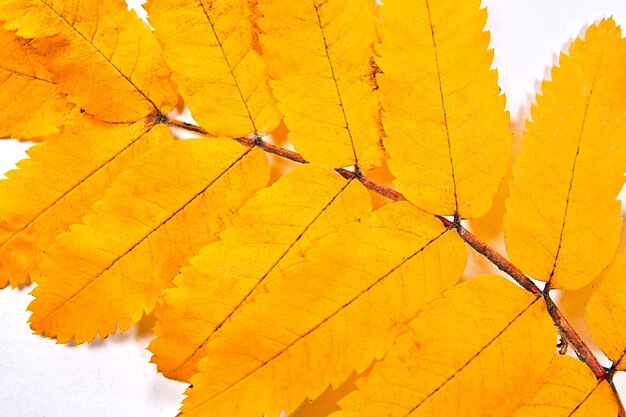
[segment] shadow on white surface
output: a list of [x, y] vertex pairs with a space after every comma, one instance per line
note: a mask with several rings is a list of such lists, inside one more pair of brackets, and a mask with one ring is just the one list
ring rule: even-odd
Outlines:
[[170, 380], [157, 373], [155, 365], [149, 363], [150, 353], [146, 348], [151, 338], [144, 335], [139, 337], [135, 327], [124, 334], [116, 334], [90, 345], [73, 346], [56, 344], [54, 340], [34, 335], [26, 323], [29, 315], [25, 310], [32, 298], [29, 294], [30, 288], [15, 290], [7, 289], [0, 291], [0, 415], [19, 417], [58, 417], [70, 415], [108, 417], [173, 416], [177, 414], [179, 405], [187, 384]]

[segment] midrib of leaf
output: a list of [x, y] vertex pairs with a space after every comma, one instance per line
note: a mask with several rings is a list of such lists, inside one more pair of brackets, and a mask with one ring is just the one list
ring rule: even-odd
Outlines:
[[156, 125], [151, 125], [140, 135], [134, 139], [116, 153], [93, 170], [65, 191], [37, 214], [22, 227], [11, 234], [7, 239], [0, 243], [0, 248], [1, 248], [18, 235], [28, 228], [42, 216], [70, 194], [81, 186], [86, 181], [115, 160], [119, 156], [127, 150], [134, 144], [146, 135]]
[[187, 364], [191, 358], [195, 356], [197, 352], [201, 350], [223, 326], [232, 316], [249, 298], [264, 281], [267, 277], [278, 265], [297, 243], [299, 243], [303, 236], [310, 228], [343, 192], [351, 183], [353, 179], [350, 179], [339, 191], [320, 211], [309, 224], [307, 224], [303, 230], [262, 276], [260, 280], [255, 284], [241, 300], [213, 330], [209, 336], [193, 351], [189, 357], [172, 371], [170, 372], [175, 372], [179, 369]]
[[8, 68], [4, 66], [3, 66], [0, 61], [0, 70], [6, 71], [12, 75], [15, 75], [27, 78], [38, 81], [41, 81], [50, 84], [55, 84], [54, 82], [41, 78], [38, 77], [34, 75], [27, 74], [18, 70]]
[[567, 417], [569, 417], [573, 416], [576, 412], [591, 396], [596, 390], [605, 380], [597, 380], [596, 384], [594, 387], [576, 407], [569, 413]]
[[515, 322], [537, 302], [541, 297], [537, 296], [534, 300], [514, 317], [501, 331], [490, 340], [476, 353], [465, 363], [450, 376], [433, 391], [429, 394], [416, 405], [406, 413], [403, 417], [407, 417], [419, 408], [424, 403], [428, 400], [447, 384], [447, 383], [453, 379], [461, 372], [485, 350], [510, 328], [511, 325]]
[[92, 40], [90, 40], [62, 15], [58, 12], [49, 4], [43, 0], [38, 0], [43, 4], [51, 10], [57, 17], [61, 19], [88, 44], [101, 56], [103, 57], [105, 61], [109, 63], [120, 75], [123, 78], [139, 93], [151, 104], [156, 111], [160, 113], [160, 109], [158, 107], [142, 90], [138, 88], [132, 80], [127, 76], [97, 47], [93, 44]]
[[227, 392], [270, 363], [287, 351], [293, 346], [317, 330], [338, 314], [382, 282], [393, 273], [409, 261], [419, 254], [451, 230], [446, 229], [428, 242], [421, 248], [411, 255], [407, 257], [370, 285], [340, 307], [334, 312], [326, 317], [302, 335], [298, 337], [269, 359], [264, 362], [250, 372], [233, 383], [224, 390], [186, 410], [187, 413], [205, 404], [215, 398]]
[[313, 4], [316, 14], [318, 25], [324, 45], [325, 55], [327, 61], [331, 72], [332, 78], [334, 84], [345, 124], [345, 128], [349, 137], [354, 158], [354, 164], [357, 169], [358, 167], [358, 160], [350, 126], [348, 122], [340, 90], [337, 81], [332, 61], [329, 54], [328, 45], [324, 30], [319, 13], [319, 8], [324, 5], [319, 5], [313, 0]]
[[570, 181], [566, 197], [563, 219], [559, 236], [558, 245], [552, 269], [551, 271], [545, 288], [549, 289], [551, 281], [556, 270], [558, 260], [562, 244], [563, 237], [567, 220], [569, 206], [569, 202], [573, 185], [580, 148], [585, 127], [588, 109], [592, 98], [598, 74], [603, 62], [604, 54], [604, 50], [603, 50], [596, 70], [585, 106], [575, 154], [571, 172]]
[[458, 216], [458, 202], [457, 187], [455, 175], [454, 163], [452, 153], [452, 145], [451, 143], [446, 108], [441, 76], [441, 70], [439, 64], [437, 45], [435, 37], [435, 32], [432, 21], [429, 0], [425, 0], [428, 16], [433, 47], [435, 58], [435, 62], [437, 70], [437, 76], [442, 110], [444, 118], [444, 126], [445, 126], [451, 172], [453, 185], [455, 204], [455, 216]]
[[72, 300], [83, 291], [95, 282], [107, 272], [120, 260], [124, 258], [151, 235], [170, 221], [175, 216], [179, 213], [195, 200], [203, 194], [217, 181], [246, 156], [254, 148], [250, 147], [243, 152], [240, 156], [225, 169], [207, 185], [190, 199], [171, 214], [164, 220], [151, 230], [147, 234], [132, 245], [124, 252], [113, 260], [106, 268], [101, 271], [88, 282], [76, 291], [69, 297], [47, 314], [39, 320], [43, 321], [55, 313], [61, 308]]
[[235, 86], [238, 92], [254, 131], [249, 133], [257, 133], [257, 128], [249, 108], [246, 100], [243, 95], [238, 81], [234, 73], [234, 70], [231, 64], [223, 47], [222, 42], [218, 35], [209, 13], [205, 4], [205, 0], [200, 0], [200, 4], [203, 12], [211, 28], [213, 34], [217, 42], [225, 62], [226, 62], [229, 72], [233, 80]]

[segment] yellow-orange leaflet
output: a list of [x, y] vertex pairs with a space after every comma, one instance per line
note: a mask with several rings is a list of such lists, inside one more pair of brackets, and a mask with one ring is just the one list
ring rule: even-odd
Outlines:
[[213, 136], [243, 137], [255, 132], [266, 134], [275, 129], [280, 120], [269, 86], [264, 64], [259, 54], [258, 27], [255, 22], [256, 18], [255, 2], [244, 0], [211, 1], [207, 0], [151, 0], [147, 7], [151, 24], [155, 27], [156, 35], [164, 50], [167, 61], [174, 72], [172, 76], [196, 121]]
[[332, 416], [388, 417], [420, 416], [509, 417], [519, 398], [532, 391], [549, 365], [554, 353], [556, 331], [542, 299], [534, 296], [501, 277], [495, 276], [482, 276], [468, 280], [445, 294], [445, 299], [435, 301], [411, 323], [406, 331], [397, 338], [393, 346], [382, 361], [375, 364], [357, 383], [358, 389], [339, 403], [343, 411]]
[[149, 29], [133, 12], [128, 10], [125, 1], [35, 0], [0, 0], [0, 21], [5, 21], [4, 28], [11, 30], [17, 29], [18, 36], [35, 39], [31, 44], [40, 55], [42, 64], [52, 73], [54, 81], [62, 91], [68, 94], [68, 99], [102, 120], [134, 122], [157, 110], [166, 114], [177, 103], [177, 95], [169, 78], [170, 72], [164, 61], [160, 47]]
[[544, 81], [541, 95], [537, 95], [537, 105], [532, 110], [532, 122], [528, 123], [521, 150], [516, 158], [509, 198], [506, 203], [505, 230], [507, 249], [512, 261], [528, 275], [550, 283], [552, 287], [571, 290], [577, 289], [587, 284], [607, 266], [617, 249], [621, 227], [620, 203], [615, 200], [623, 184], [623, 176], [626, 166], [626, 148], [624, 140], [626, 136], [626, 83], [626, 43], [614, 21], [609, 19], [590, 27], [585, 34], [585, 40], [577, 39], [570, 47], [569, 56], [562, 53], [559, 66], [552, 69], [552, 82]]
[[582, 362], [574, 358], [566, 356], [555, 356], [552, 361], [547, 371], [543, 377], [537, 389], [532, 395], [522, 398], [521, 404], [511, 416], [516, 417], [605, 417], [618, 415], [616, 402], [612, 390], [606, 380], [598, 381], [590, 369]]
[[602, 274], [594, 284], [590, 298], [586, 306], [585, 319], [593, 338], [608, 358], [616, 364], [618, 371], [626, 371], [626, 362], [623, 358], [626, 354], [626, 288], [624, 278], [626, 274], [626, 252], [620, 252], [609, 266]]
[[128, 169], [143, 153], [173, 140], [171, 133], [164, 125], [149, 127], [140, 122], [132, 124], [110, 124], [96, 120], [90, 116], [84, 115], [62, 129], [61, 133], [45, 137], [44, 142], [31, 148], [28, 152], [31, 157], [18, 163], [20, 169], [7, 173], [8, 179], [0, 182], [0, 273], [0, 288], [9, 283], [13, 286], [28, 283], [29, 277], [36, 278], [36, 271], [42, 259], [44, 251], [53, 243], [56, 235], [66, 230], [69, 225], [80, 222], [81, 218], [90, 211], [90, 206], [98, 200], [120, 172]]
[[364, 217], [371, 211], [371, 200], [367, 191], [358, 181], [347, 181], [330, 169], [312, 165], [306, 165], [297, 168], [282, 178], [270, 188], [262, 191], [242, 207], [232, 227], [221, 233], [219, 241], [204, 248], [174, 281], [176, 288], [165, 291], [162, 296], [163, 304], [157, 307], [155, 314], [159, 321], [155, 329], [157, 336], [150, 346], [159, 370], [169, 377], [187, 381], [196, 371], [196, 364], [205, 354], [206, 344], [215, 333], [242, 304], [264, 290], [261, 286], [280, 278], [283, 270], [299, 261], [302, 255], [317, 239], [336, 230], [339, 226]]
[[13, 33], [6, 31], [0, 27], [0, 104], [0, 137], [11, 137], [23, 139], [31, 139], [57, 132], [58, 126], [71, 120], [78, 112], [71, 103], [67, 101], [64, 94], [60, 93], [56, 85], [52, 82], [50, 73], [39, 63], [35, 52], [25, 40], [16, 37]]
[[335, 168], [357, 164], [362, 170], [380, 165], [383, 156], [380, 141], [382, 135], [379, 120], [380, 109], [375, 92], [374, 69], [372, 65], [373, 43], [377, 41], [375, 26], [378, 11], [373, 0], [296, 0], [281, 2], [270, 0], [259, 0], [259, 8], [263, 17], [259, 19], [263, 52], [272, 80], [271, 85], [290, 132], [289, 137], [299, 152], [308, 160]]
[[382, 71], [377, 77], [380, 88], [385, 134], [384, 144], [390, 158], [388, 166], [396, 178], [396, 183], [407, 199], [427, 211], [442, 215], [460, 214], [463, 218], [481, 217], [489, 209], [506, 170], [512, 139], [508, 129], [508, 115], [504, 110], [505, 100], [497, 85], [497, 72], [490, 69], [493, 53], [488, 50], [489, 33], [483, 31], [487, 16], [486, 9], [480, 10], [480, 0], [415, 1], [389, 0], [382, 6], [383, 22], [380, 26], [381, 42], [376, 49], [380, 56], [375, 59]]
[[34, 300], [29, 307], [32, 312], [31, 325], [36, 332], [48, 336], [56, 336], [58, 342], [67, 342], [74, 338], [79, 343], [93, 340], [97, 333], [104, 337], [116, 331], [118, 327], [123, 331], [153, 309], [160, 292], [169, 286], [183, 264], [201, 248], [217, 238], [217, 234], [230, 223], [243, 202], [267, 183], [269, 175], [268, 161], [263, 152], [255, 148], [245, 149], [230, 139], [216, 138], [209, 140], [198, 139], [174, 142], [148, 154], [133, 171], [120, 175], [103, 200], [94, 205], [93, 213], [83, 219], [84, 224], [73, 225], [70, 232], [57, 237], [58, 244], [47, 250], [37, 287], [33, 290]]
[[306, 397], [315, 398], [331, 384], [335, 387], [348, 378], [353, 371], [361, 372], [367, 368], [373, 359], [382, 357], [399, 329], [430, 301], [457, 282], [465, 266], [467, 252], [458, 235], [445, 229], [437, 219], [406, 202], [387, 205], [360, 222], [348, 225], [339, 232], [321, 239], [316, 246], [306, 252], [304, 261], [282, 272], [282, 277], [266, 284], [264, 293], [255, 296], [255, 300], [238, 310], [207, 345], [205, 358], [198, 363], [199, 373], [193, 377], [182, 410], [184, 416], [268, 415], [277, 417], [283, 407], [289, 415]]

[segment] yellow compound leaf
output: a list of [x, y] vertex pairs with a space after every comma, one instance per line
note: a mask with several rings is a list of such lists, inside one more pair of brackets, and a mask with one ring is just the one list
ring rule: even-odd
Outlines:
[[602, 274], [594, 284], [585, 312], [585, 321], [595, 341], [600, 347], [605, 355], [616, 365], [619, 371], [626, 371], [626, 363], [623, 359], [626, 353], [626, 287], [623, 280], [626, 275], [626, 252], [620, 252], [609, 266]]
[[280, 118], [270, 91], [264, 64], [260, 56], [254, 2], [247, 0], [212, 1], [208, 0], [151, 0], [147, 7], [151, 24], [155, 27], [157, 37], [164, 49], [167, 61], [174, 72], [172, 76], [195, 119], [212, 136], [244, 137], [255, 132], [267, 135], [277, 127]]
[[285, 2], [269, 0], [259, 0], [259, 8], [263, 16], [259, 21], [264, 58], [268, 66], [272, 80], [271, 85], [289, 131], [289, 138], [305, 159], [331, 167], [357, 165], [363, 170], [381, 165], [383, 154], [380, 140], [382, 135], [379, 118], [380, 109], [375, 91], [374, 68], [372, 64], [373, 44], [377, 39], [375, 24], [379, 12], [373, 0], [296, 0]]
[[177, 95], [169, 78], [170, 72], [164, 61], [160, 47], [147, 26], [132, 11], [128, 11], [124, 1], [36, 0], [0, 0], [0, 21], [5, 21], [4, 28], [11, 30], [17, 29], [17, 35], [27, 38], [38, 38], [30, 43], [41, 57], [41, 62], [53, 75], [53, 79], [62, 91], [68, 94], [68, 99], [100, 119], [117, 122], [134, 122], [153, 112], [168, 113], [177, 103]]
[[153, 309], [160, 292], [171, 285], [171, 281], [186, 261], [205, 245], [216, 239], [219, 232], [228, 225], [243, 202], [267, 183], [269, 175], [268, 161], [263, 152], [255, 148], [245, 149], [232, 140], [217, 138], [212, 140], [199, 139], [174, 142], [148, 154], [133, 171], [121, 175], [102, 200], [94, 205], [93, 213], [83, 219], [84, 224], [71, 226], [71, 232], [57, 236], [58, 244], [49, 250], [41, 268], [42, 275], [32, 293], [36, 298], [28, 307], [33, 313], [29, 321], [36, 333], [56, 337], [58, 342], [65, 343], [74, 338], [77, 343], [93, 340], [97, 333], [104, 338], [119, 327], [123, 331]]
[[375, 364], [357, 383], [358, 389], [339, 403], [343, 411], [332, 416], [387, 417], [420, 416], [509, 417], [519, 398], [532, 390], [548, 367], [554, 354], [556, 331], [542, 299], [534, 296], [501, 277], [495, 276], [480, 276], [460, 284], [452, 291], [446, 293], [444, 299], [435, 301], [410, 324], [406, 332], [397, 337], [393, 346], [382, 361]]
[[32, 139], [58, 132], [57, 127], [73, 119], [78, 112], [58, 89], [51, 79], [51, 75], [39, 62], [35, 52], [25, 40], [18, 38], [11, 32], [5, 31], [0, 26], [0, 104], [0, 137], [13, 137], [21, 139]]
[[238, 311], [207, 345], [205, 358], [198, 363], [199, 373], [193, 377], [182, 410], [184, 416], [266, 415], [276, 417], [283, 408], [289, 415], [306, 397], [316, 398], [330, 385], [338, 386], [354, 372], [363, 372], [375, 358], [382, 358], [396, 333], [425, 305], [457, 282], [465, 266], [467, 252], [458, 235], [445, 229], [437, 219], [404, 201], [383, 207], [361, 222], [348, 225], [339, 232], [321, 239], [316, 246], [305, 253], [306, 261], [284, 271], [281, 278], [267, 284], [264, 292]]
[[270, 188], [262, 191], [242, 207], [232, 227], [221, 233], [219, 241], [204, 248], [191, 262], [191, 267], [185, 269], [173, 280], [176, 288], [165, 291], [162, 295], [163, 302], [154, 312], [159, 322], [155, 329], [157, 337], [149, 347], [154, 354], [153, 360], [167, 377], [186, 380], [196, 373], [196, 364], [205, 354], [207, 343], [241, 305], [262, 291], [262, 286], [281, 277], [283, 271], [300, 260], [303, 253], [319, 238], [337, 230], [340, 226], [367, 216], [371, 210], [371, 200], [367, 191], [358, 181], [347, 181], [331, 170], [313, 165], [297, 167]]
[[552, 361], [537, 390], [530, 396], [522, 400], [521, 404], [511, 416], [516, 417], [608, 417], [617, 415], [617, 407], [613, 393], [607, 381], [598, 381], [592, 372], [585, 364], [574, 358], [566, 356], [556, 356]]
[[491, 68], [493, 52], [488, 50], [489, 33], [483, 31], [487, 17], [486, 9], [480, 9], [480, 0], [464, 0], [407, 2], [400, 0], [384, 1], [381, 29], [381, 44], [376, 46], [380, 56], [376, 60], [382, 72], [377, 75], [384, 113], [383, 124], [387, 136], [383, 141], [390, 158], [388, 167], [397, 179], [395, 183], [409, 201], [430, 212], [442, 215], [459, 214], [463, 219], [483, 216], [490, 207], [506, 169], [513, 138], [508, 131], [508, 114], [504, 111], [505, 99], [497, 85], [497, 72]]
[[54, 238], [60, 233], [66, 231], [69, 225], [80, 222], [81, 218], [90, 211], [90, 206], [103, 196], [104, 191], [108, 188], [119, 173], [128, 169], [143, 153], [173, 140], [171, 133], [164, 125], [149, 127], [140, 122], [132, 124], [109, 124], [84, 115], [62, 129], [61, 133], [46, 137], [44, 143], [32, 147], [28, 152], [31, 157], [18, 163], [20, 169], [7, 173], [8, 179], [0, 181], [0, 268], [0, 288], [9, 284], [15, 286], [27, 283], [30, 277], [36, 279], [37, 271], [45, 250], [54, 243]]
[[584, 40], [578, 39], [571, 45], [569, 55], [561, 54], [560, 66], [553, 69], [551, 82], [543, 81], [541, 95], [537, 96], [537, 106], [532, 109], [532, 122], [528, 123], [521, 150], [516, 159], [505, 219], [505, 235], [510, 259], [527, 274], [537, 279], [550, 282], [551, 287], [569, 290], [581, 288], [595, 278], [608, 264], [617, 250], [621, 228], [620, 203], [615, 200], [623, 184], [623, 176], [626, 166], [626, 147], [623, 139], [626, 135], [626, 83], [626, 43], [614, 21], [610, 19], [588, 28]]

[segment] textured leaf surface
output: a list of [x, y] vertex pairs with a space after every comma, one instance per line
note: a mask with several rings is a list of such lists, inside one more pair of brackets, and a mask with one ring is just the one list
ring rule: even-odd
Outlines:
[[602, 274], [594, 284], [591, 295], [586, 307], [585, 320], [594, 339], [608, 358], [615, 363], [620, 371], [626, 371], [626, 364], [623, 360], [626, 350], [626, 288], [624, 281], [626, 274], [626, 252], [620, 252], [606, 270]]
[[374, 54], [372, 45], [377, 39], [375, 27], [378, 11], [373, 0], [297, 0], [286, 2], [259, 0], [259, 7], [263, 17], [259, 21], [264, 57], [273, 80], [271, 85], [290, 132], [289, 137], [299, 152], [310, 161], [333, 167], [357, 165], [364, 169], [380, 165], [383, 156], [380, 141], [382, 135], [379, 119], [379, 106], [375, 91], [374, 69], [371, 60]]
[[165, 52], [167, 60], [174, 72], [173, 78], [197, 122], [213, 136], [244, 137], [254, 132], [268, 134], [277, 127], [280, 118], [270, 91], [264, 64], [259, 54], [258, 33], [255, 2], [244, 0], [213, 1], [207, 0], [152, 0], [147, 7], [151, 24], [155, 27], [157, 37]]
[[508, 253], [515, 264], [532, 277], [550, 282], [553, 287], [572, 290], [582, 287], [598, 275], [609, 263], [617, 248], [621, 228], [620, 203], [615, 200], [623, 184], [626, 156], [623, 138], [626, 134], [626, 83], [626, 42], [612, 19], [588, 28], [584, 41], [578, 38], [571, 46], [569, 56], [562, 53], [559, 66], [552, 70], [552, 81], [542, 83], [542, 95], [537, 97], [537, 106], [532, 109], [532, 123], [528, 123], [521, 150], [516, 160], [505, 219], [505, 233]]
[[493, 53], [488, 50], [489, 33], [483, 31], [487, 17], [486, 9], [479, 10], [481, 0], [465, 0], [408, 2], [400, 0], [384, 1], [382, 11], [384, 18], [380, 31], [382, 43], [376, 46], [380, 56], [376, 60], [383, 72], [377, 75], [384, 113], [383, 124], [387, 136], [383, 141], [390, 158], [388, 167], [397, 179], [396, 184], [408, 199], [425, 210], [442, 215], [458, 213], [464, 218], [480, 217], [488, 211], [505, 172], [512, 142], [508, 127], [508, 116], [504, 110], [505, 100], [497, 85], [497, 72], [490, 69]]
[[58, 244], [49, 250], [42, 266], [42, 276], [32, 294], [36, 297], [29, 307], [32, 312], [30, 323], [36, 333], [55, 337], [62, 343], [75, 338], [77, 344], [93, 340], [97, 333], [104, 337], [116, 331], [118, 326], [122, 331], [141, 318], [142, 314], [151, 312], [161, 291], [169, 286], [183, 264], [201, 248], [217, 238], [217, 234], [228, 225], [243, 202], [268, 182], [268, 162], [263, 152], [257, 149], [245, 149], [231, 140], [215, 138], [178, 141], [149, 154], [134, 171], [122, 175], [101, 201], [94, 206], [93, 214], [84, 218], [84, 224], [72, 226], [71, 233], [59, 235]]
[[238, 311], [207, 346], [206, 357], [198, 363], [200, 373], [190, 379], [192, 386], [183, 405], [183, 415], [259, 415], [278, 416], [283, 407], [289, 415], [306, 397], [315, 398], [330, 384], [337, 386], [349, 377], [351, 373], [364, 371], [374, 358], [382, 358], [397, 331], [426, 304], [457, 282], [464, 268], [467, 254], [464, 245], [457, 235], [446, 230], [438, 220], [406, 202], [387, 205], [366, 218], [320, 240], [316, 247], [306, 252], [306, 261], [283, 272], [283, 277], [267, 284], [267, 293], [257, 295], [254, 301]]
[[606, 381], [597, 381], [594, 375], [586, 365], [575, 358], [564, 356], [556, 356], [552, 361], [537, 390], [529, 397], [524, 399], [512, 417], [605, 417], [617, 415], [617, 408], [613, 394], [609, 385]]
[[141, 22], [133, 12], [129, 11], [124, 1], [36, 0], [0, 0], [0, 20], [5, 22], [4, 29], [17, 30], [18, 35], [27, 38], [37, 38], [31, 44], [38, 52], [44, 65], [53, 75], [53, 79], [72, 102], [101, 119], [109, 121], [136, 121], [156, 110], [166, 113], [177, 103], [177, 95], [169, 78], [170, 72], [164, 61], [160, 47], [148, 27]]
[[119, 173], [130, 168], [142, 153], [174, 140], [166, 126], [158, 125], [151, 128], [140, 122], [132, 124], [109, 124], [85, 115], [63, 129], [61, 133], [45, 137], [45, 143], [32, 147], [28, 152], [31, 157], [18, 163], [20, 169], [7, 173], [8, 179], [0, 181], [0, 268], [0, 288], [9, 284], [15, 286], [27, 283], [29, 276], [36, 279], [36, 272], [46, 249], [54, 243], [54, 238], [89, 212], [90, 206], [103, 196], [104, 191], [108, 188]]
[[556, 332], [542, 299], [535, 297], [500, 276], [482, 276], [468, 280], [445, 294], [445, 299], [435, 301], [409, 325], [408, 330], [397, 338], [393, 346], [382, 361], [375, 364], [361, 380], [357, 381], [358, 390], [339, 403], [342, 408], [341, 416], [462, 416], [466, 417], [497, 416], [508, 417], [518, 401], [538, 383], [554, 354]]
[[58, 132], [57, 127], [73, 118], [77, 112], [73, 105], [69, 103], [53, 82], [49, 73], [39, 62], [35, 52], [25, 40], [17, 38], [13, 33], [0, 28], [0, 137], [13, 137], [23, 139], [31, 139]]
[[317, 239], [334, 231], [343, 225], [364, 217], [371, 211], [371, 200], [367, 191], [358, 181], [347, 181], [333, 171], [313, 165], [306, 165], [297, 168], [268, 189], [262, 191], [241, 209], [232, 227], [221, 233], [219, 242], [209, 245], [191, 260], [191, 266], [174, 279], [175, 288], [165, 291], [162, 296], [163, 302], [155, 311], [159, 322], [154, 330], [158, 337], [149, 345], [159, 370], [169, 377], [187, 381], [196, 371], [196, 363], [205, 355], [206, 345], [212, 336], [244, 302], [254, 297], [259, 287], [280, 278], [283, 270], [300, 261], [302, 255]]

